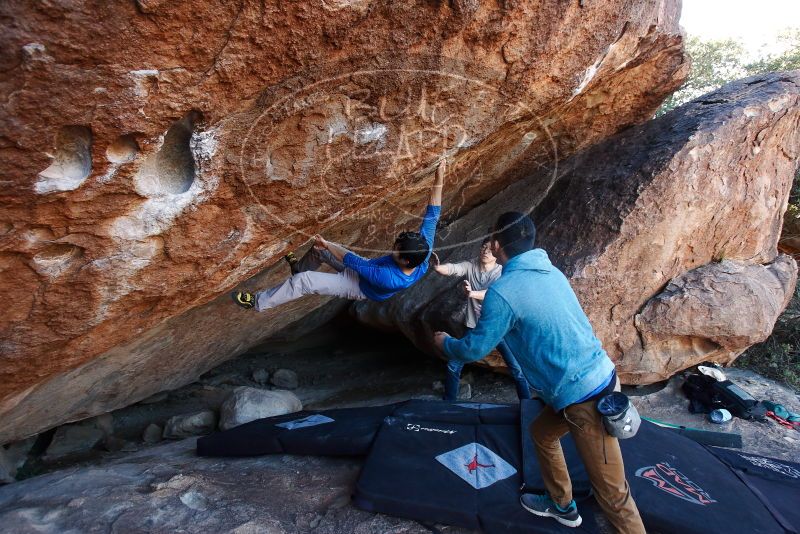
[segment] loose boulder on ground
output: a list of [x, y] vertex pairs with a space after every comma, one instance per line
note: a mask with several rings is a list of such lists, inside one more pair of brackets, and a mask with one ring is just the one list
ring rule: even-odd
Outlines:
[[253, 380], [257, 383], [261, 385], [266, 385], [269, 379], [269, 374], [267, 370], [262, 368], [260, 368], [253, 371], [252, 376]]
[[163, 433], [163, 429], [157, 424], [152, 423], [147, 426], [143, 432], [142, 436], [142, 440], [146, 443], [156, 443], [161, 441]]
[[0, 484], [10, 483], [14, 481], [18, 470], [24, 465], [28, 458], [28, 455], [37, 438], [29, 438], [27, 439], [0, 447]]
[[179, 439], [212, 433], [216, 429], [217, 418], [216, 414], [210, 410], [204, 410], [195, 413], [173, 416], [166, 423], [163, 432], [164, 439]]
[[98, 445], [113, 433], [113, 416], [108, 413], [73, 424], [65, 425], [58, 427], [44, 455], [45, 461], [55, 461], [76, 454], [86, 453]]
[[302, 410], [302, 404], [295, 394], [289, 391], [275, 390], [270, 391], [247, 387], [237, 387], [221, 407], [220, 420], [220, 429], [225, 430], [258, 419], [291, 413]]
[[278, 369], [272, 376], [271, 380], [272, 384], [279, 388], [286, 389], [296, 389], [299, 384], [297, 375], [294, 371], [287, 369]]

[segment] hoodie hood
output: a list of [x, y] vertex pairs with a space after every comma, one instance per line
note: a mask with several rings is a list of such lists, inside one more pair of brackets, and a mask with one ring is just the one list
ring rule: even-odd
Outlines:
[[503, 268], [503, 273], [518, 271], [538, 271], [544, 273], [552, 271], [553, 267], [546, 252], [542, 249], [534, 249], [513, 257]]

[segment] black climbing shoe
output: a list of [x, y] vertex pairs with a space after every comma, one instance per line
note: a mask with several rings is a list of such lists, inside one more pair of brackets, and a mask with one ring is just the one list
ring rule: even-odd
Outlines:
[[231, 296], [235, 303], [240, 306], [247, 309], [252, 309], [255, 304], [255, 297], [252, 293], [241, 291], [231, 293]]
[[289, 265], [291, 270], [292, 274], [296, 274], [297, 265], [299, 261], [294, 252], [289, 252], [283, 257]]

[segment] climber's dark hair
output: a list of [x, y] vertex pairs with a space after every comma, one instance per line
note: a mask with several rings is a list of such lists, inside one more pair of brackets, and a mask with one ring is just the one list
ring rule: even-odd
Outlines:
[[533, 249], [535, 242], [535, 225], [528, 215], [518, 212], [506, 212], [499, 216], [493, 228], [492, 239], [496, 240], [509, 259], [513, 257]]
[[416, 267], [422, 264], [426, 259], [430, 252], [430, 246], [425, 238], [419, 232], [401, 232], [395, 240], [395, 249], [399, 252], [398, 256], [408, 262], [408, 267]]

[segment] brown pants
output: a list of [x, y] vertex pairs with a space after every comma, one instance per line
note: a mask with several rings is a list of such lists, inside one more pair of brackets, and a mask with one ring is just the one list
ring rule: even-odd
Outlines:
[[548, 405], [530, 426], [529, 430], [535, 445], [545, 487], [553, 501], [565, 508], [572, 500], [572, 487], [559, 439], [570, 431], [584, 464], [597, 501], [609, 520], [619, 532], [626, 534], [646, 533], [625, 477], [623, 461], [618, 440], [608, 435], [603, 426], [601, 417], [595, 406], [595, 399], [570, 406], [558, 414]]

